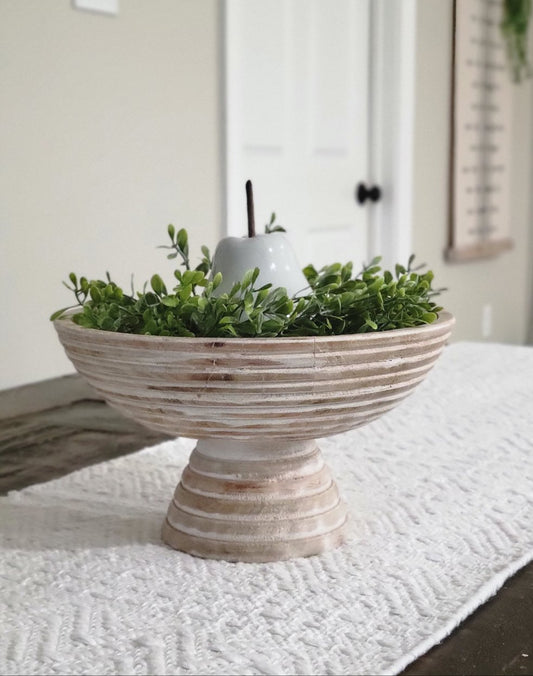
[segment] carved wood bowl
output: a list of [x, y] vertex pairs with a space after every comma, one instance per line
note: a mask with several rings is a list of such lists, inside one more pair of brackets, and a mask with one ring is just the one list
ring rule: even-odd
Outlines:
[[198, 440], [171, 501], [163, 527], [163, 539], [170, 546], [197, 556], [235, 561], [263, 562], [317, 554], [343, 542], [348, 512], [314, 439], [345, 432], [374, 420], [399, 404], [428, 373], [448, 340], [455, 318], [443, 311], [435, 323], [414, 328], [374, 333], [326, 337], [225, 339], [164, 337], [126, 334], [82, 328], [68, 318], [54, 321], [59, 338], [74, 366], [110, 405], [154, 430]]

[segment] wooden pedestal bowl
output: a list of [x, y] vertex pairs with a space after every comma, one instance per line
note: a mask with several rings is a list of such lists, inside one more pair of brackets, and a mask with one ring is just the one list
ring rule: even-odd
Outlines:
[[164, 337], [124, 334], [79, 327], [69, 317], [54, 321], [59, 338], [74, 366], [111, 406], [154, 430], [198, 440], [171, 501], [163, 527], [162, 538], [171, 547], [202, 557], [239, 561], [264, 562], [317, 554], [342, 543], [348, 513], [314, 439], [347, 431], [374, 420], [401, 402], [426, 375], [440, 354], [450, 334], [455, 318], [443, 311], [435, 323], [414, 328], [364, 334], [326, 337], [226, 339]]

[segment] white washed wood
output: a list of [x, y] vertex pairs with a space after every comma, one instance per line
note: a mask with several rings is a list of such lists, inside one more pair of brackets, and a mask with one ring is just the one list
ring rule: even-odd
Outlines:
[[81, 375], [113, 406], [152, 429], [200, 440], [171, 502], [163, 529], [163, 538], [170, 545], [196, 555], [242, 561], [268, 561], [318, 553], [341, 543], [347, 513], [313, 439], [340, 433], [372, 421], [401, 402], [425, 376], [437, 359], [450, 335], [454, 318], [443, 311], [436, 323], [410, 329], [344, 336], [270, 339], [254, 338], [185, 338], [132, 335], [81, 328], [67, 318], [54, 323], [67, 354]]

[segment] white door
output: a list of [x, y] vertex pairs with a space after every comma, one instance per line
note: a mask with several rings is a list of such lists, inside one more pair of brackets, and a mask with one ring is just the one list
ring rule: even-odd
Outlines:
[[317, 267], [326, 263], [353, 260], [356, 268], [374, 254], [369, 249], [369, 215], [373, 206], [360, 206], [355, 199], [356, 184], [368, 181], [369, 151], [369, 0], [226, 0], [226, 158], [227, 234], [237, 236], [246, 234], [245, 181], [253, 181], [257, 232], [261, 232], [273, 211], [296, 247], [302, 266], [312, 261]]

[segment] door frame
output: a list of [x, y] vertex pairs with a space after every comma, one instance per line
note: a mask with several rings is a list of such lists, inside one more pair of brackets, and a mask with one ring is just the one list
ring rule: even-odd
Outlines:
[[371, 42], [370, 93], [369, 97], [370, 113], [369, 181], [382, 187], [382, 199], [372, 208], [369, 232], [370, 248], [382, 255], [384, 268], [392, 268], [397, 261], [406, 264], [412, 252], [412, 228], [413, 218], [415, 125], [417, 0], [371, 0], [371, 17], [370, 38]]
[[[354, 177], [354, 188], [359, 179], [382, 187], [382, 199], [377, 203], [363, 208], [369, 208], [369, 248], [382, 256], [384, 267], [390, 268], [397, 262], [406, 263], [412, 251], [413, 169], [415, 118], [416, 22], [416, 0], [370, 0], [370, 46], [369, 99], [369, 164], [367, 177]], [[235, 147], [241, 127], [240, 110], [234, 103], [237, 87], [234, 65], [239, 57], [230, 36], [235, 29], [233, 12], [228, 11], [230, 0], [223, 0], [221, 16], [222, 54], [222, 67], [223, 175], [223, 230], [225, 235], [235, 234], [231, 226], [235, 200], [243, 198], [234, 188], [238, 172], [238, 157], [229, 155], [228, 148]]]

